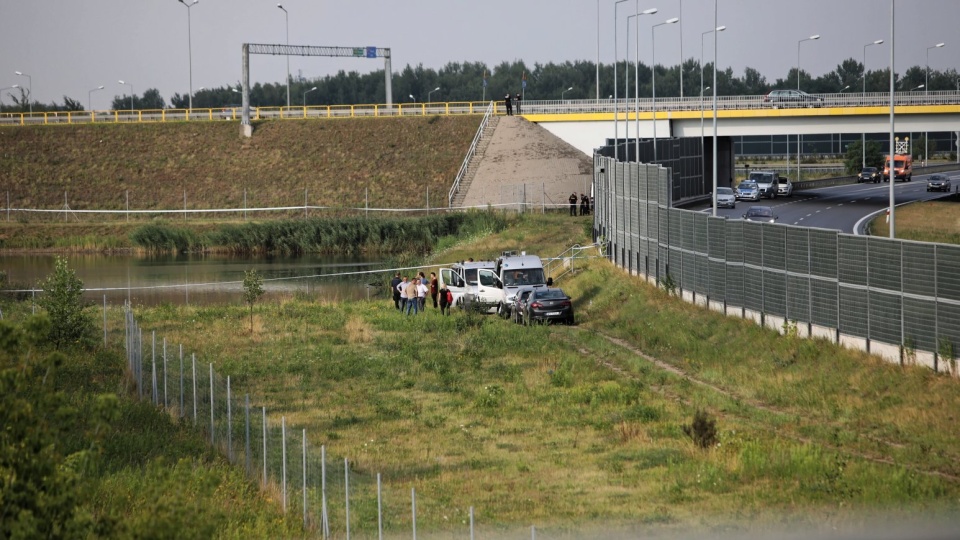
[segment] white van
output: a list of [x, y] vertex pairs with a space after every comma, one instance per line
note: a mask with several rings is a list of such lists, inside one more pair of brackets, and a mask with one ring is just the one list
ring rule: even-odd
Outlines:
[[480, 287], [478, 273], [480, 269], [492, 270], [496, 268], [496, 263], [492, 261], [464, 261], [439, 270], [439, 283], [441, 288], [445, 287], [452, 293], [453, 305], [463, 308], [465, 298], [469, 301], [474, 299]]
[[513, 252], [505, 252], [496, 260], [496, 267], [493, 271], [485, 270], [480, 270], [480, 278], [483, 282], [485, 273], [492, 273], [498, 288], [496, 302], [492, 306], [500, 316], [506, 318], [510, 317], [516, 294], [523, 288], [546, 288], [546, 280], [542, 262], [538, 256], [528, 255], [524, 252], [518, 255]]

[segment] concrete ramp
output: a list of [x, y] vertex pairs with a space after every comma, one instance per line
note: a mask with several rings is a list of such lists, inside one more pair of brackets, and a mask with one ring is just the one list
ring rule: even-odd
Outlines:
[[531, 209], [565, 207], [571, 193], [589, 193], [593, 172], [592, 160], [574, 147], [541, 127], [518, 116], [502, 116], [477, 166], [476, 173], [463, 198], [462, 207], [493, 205], [497, 207], [519, 209], [523, 207]]

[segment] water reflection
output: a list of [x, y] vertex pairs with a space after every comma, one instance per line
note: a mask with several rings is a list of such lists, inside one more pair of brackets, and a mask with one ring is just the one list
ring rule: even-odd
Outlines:
[[[216, 254], [192, 254], [137, 256], [120, 255], [79, 254], [66, 256], [70, 267], [84, 283], [86, 299], [101, 302], [105, 294], [109, 303], [114, 304], [129, 300], [135, 305], [154, 305], [162, 303], [218, 303], [240, 301], [244, 271], [256, 269], [264, 279], [264, 288], [268, 295], [301, 293], [332, 299], [358, 299], [380, 294], [383, 287], [368, 287], [368, 283], [386, 282], [390, 277], [375, 271], [386, 267], [378, 258], [359, 256], [331, 256], [309, 255], [294, 257], [243, 256]], [[33, 288], [53, 271], [56, 254], [0, 255], [0, 269], [8, 274], [8, 283], [18, 288]]]

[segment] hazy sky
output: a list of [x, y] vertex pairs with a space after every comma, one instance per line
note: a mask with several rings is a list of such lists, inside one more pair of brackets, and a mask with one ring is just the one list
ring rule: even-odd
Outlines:
[[[597, 2], [593, 0], [487, 0], [479, 3], [456, 0], [340, 0], [286, 0], [291, 45], [375, 46], [392, 48], [394, 74], [408, 64], [438, 69], [449, 62], [480, 61], [493, 68], [502, 61], [524, 60], [527, 64], [597, 59]], [[130, 91], [117, 80], [131, 82], [137, 95], [151, 87], [159, 89], [165, 99], [188, 92], [187, 8], [177, 0], [0, 0], [0, 88], [29, 82], [14, 71], [30, 74], [36, 101], [62, 101], [64, 94], [87, 105], [88, 91], [104, 84], [105, 90], [93, 93], [93, 108], [107, 108], [113, 97]], [[719, 23], [728, 27], [720, 36], [719, 67], [730, 66], [739, 76], [748, 65], [757, 69], [772, 82], [797, 64], [797, 41], [818, 33], [822, 39], [801, 45], [801, 68], [816, 76], [833, 70], [844, 58], [862, 59], [864, 44], [882, 38], [887, 43], [867, 49], [867, 69], [877, 69], [889, 65], [890, 0], [719, 0]], [[193, 88], [223, 86], [240, 80], [242, 43], [284, 43], [285, 19], [275, 0], [201, 0], [189, 10], [192, 24]], [[960, 0], [897, 0], [896, 68], [900, 74], [910, 65], [925, 65], [928, 47], [944, 41], [947, 47], [928, 51], [931, 69], [960, 68]], [[639, 10], [656, 7], [660, 13], [640, 18], [641, 60], [650, 63], [650, 25], [681, 15], [681, 24], [657, 28], [657, 64], [679, 63], [682, 31], [683, 57], [700, 59], [702, 33], [713, 28], [713, 0], [640, 0]], [[366, 72], [384, 67], [382, 60], [291, 57], [291, 73], [314, 79], [342, 70]], [[601, 63], [614, 61], [614, 0], [599, 2]], [[252, 81], [283, 82], [286, 68], [283, 57], [252, 56]], [[619, 3], [619, 58], [626, 47], [626, 16], [635, 10], [635, 1]], [[706, 55], [712, 55], [708, 35]]]

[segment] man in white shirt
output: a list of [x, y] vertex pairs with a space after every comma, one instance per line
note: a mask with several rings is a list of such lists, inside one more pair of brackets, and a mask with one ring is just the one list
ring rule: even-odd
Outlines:
[[421, 312], [425, 310], [425, 299], [428, 292], [429, 288], [422, 280], [418, 279], [417, 282], [417, 300], [419, 304], [419, 308]]

